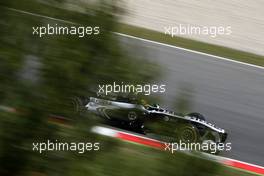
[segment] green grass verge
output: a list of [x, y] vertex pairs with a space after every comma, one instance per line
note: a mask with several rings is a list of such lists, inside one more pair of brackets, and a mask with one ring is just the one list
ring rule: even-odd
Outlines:
[[192, 156], [182, 153], [175, 153], [173, 154], [159, 150], [146, 147], [139, 145], [134, 145], [129, 142], [124, 142], [120, 140], [116, 140], [119, 141], [117, 146], [113, 148], [113, 152], [106, 152], [96, 158], [96, 159], [92, 165], [88, 166], [101, 175], [127, 175], [125, 176], [142, 175], [160, 176], [167, 175], [167, 176], [174, 175], [187, 175], [185, 176], [204, 175], [211, 176], [215, 175], [228, 176], [232, 175], [247, 176], [255, 176], [257, 175], [228, 167], [223, 166], [218, 163], [197, 157]]
[[116, 30], [120, 33], [122, 33], [154, 41], [172, 45], [189, 49], [219, 56], [227, 58], [234, 60], [248, 63], [260, 66], [264, 66], [264, 56], [262, 56], [250, 53], [237, 50], [229, 48], [211, 44], [206, 43], [180, 37], [172, 37], [168, 35], [166, 35], [162, 33], [147, 29], [133, 26], [125, 24], [120, 24], [118, 30]]

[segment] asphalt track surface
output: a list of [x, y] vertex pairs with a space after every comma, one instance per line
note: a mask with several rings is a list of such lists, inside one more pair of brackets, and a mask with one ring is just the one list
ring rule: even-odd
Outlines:
[[224, 156], [247, 162], [264, 166], [264, 69], [256, 68], [241, 64], [218, 59], [214, 57], [199, 54], [148, 42], [126, 37], [120, 37], [122, 43], [131, 54], [133, 56], [150, 60], [151, 62], [160, 64], [164, 73], [160, 82], [166, 85], [166, 92], [162, 95], [164, 107], [168, 106], [172, 108], [175, 101], [180, 94], [186, 94], [192, 102], [191, 111], [199, 112], [205, 115], [207, 120], [214, 123], [223, 128], [229, 133], [228, 142], [232, 142], [232, 151], [221, 153]]

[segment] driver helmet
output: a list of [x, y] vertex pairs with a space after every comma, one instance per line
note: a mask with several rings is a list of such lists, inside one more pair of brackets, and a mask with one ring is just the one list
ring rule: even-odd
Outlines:
[[153, 104], [153, 107], [158, 108], [160, 108], [159, 104]]
[[140, 102], [143, 106], [147, 106], [148, 104], [146, 100], [142, 99], [141, 98]]

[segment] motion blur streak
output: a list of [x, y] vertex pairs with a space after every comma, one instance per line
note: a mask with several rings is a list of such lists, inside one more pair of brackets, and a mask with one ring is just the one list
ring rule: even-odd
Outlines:
[[[242, 84], [233, 74], [225, 75], [233, 71], [228, 67], [238, 67], [231, 64], [221, 63], [211, 58], [170, 48], [148, 44], [126, 38], [119, 38], [111, 32], [117, 29], [119, 18], [125, 10], [117, 6], [117, 1], [102, 0], [98, 1], [91, 1], [85, 5], [82, 0], [71, 1], [65, 0], [13, 0], [11, 1], [0, 1], [0, 104], [4, 105], [0, 114], [0, 175], [6, 175], [10, 176], [21, 175], [65, 176], [102, 175], [152, 175], [159, 176], [163, 175], [172, 176], [176, 173], [180, 176], [193, 175], [231, 175], [220, 164], [200, 158], [179, 154], [177, 158], [165, 152], [128, 144], [92, 133], [90, 128], [98, 124], [99, 120], [94, 116], [85, 112], [76, 113], [73, 108], [72, 101], [75, 97], [89, 97], [93, 95], [98, 84], [108, 84], [115, 81], [126, 82], [133, 84], [147, 84], [164, 79], [171, 85], [167, 95], [170, 102], [175, 100], [174, 94], [181, 95], [178, 87], [181, 83], [173, 78], [191, 81], [198, 87], [199, 106], [195, 106], [199, 111], [203, 111], [224, 127], [233, 130], [231, 139], [236, 145], [233, 155], [237, 158], [246, 157], [257, 162], [263, 162], [260, 149], [261, 143], [253, 135], [259, 138], [262, 128], [260, 115], [262, 111], [263, 103], [259, 95], [263, 90], [262, 77], [255, 75], [260, 74], [257, 70], [250, 71], [248, 76], [240, 73]], [[42, 38], [32, 35], [32, 27], [68, 21], [85, 26], [99, 26], [102, 31], [100, 35], [81, 38], [74, 36], [46, 36]], [[100, 151], [93, 151], [82, 154], [78, 154], [67, 151], [54, 151], [41, 156], [32, 150], [31, 144], [55, 139], [67, 142], [85, 142], [89, 143], [100, 142]], [[61, 117], [67, 117], [67, 126], [50, 123], [50, 114], [55, 115], [55, 122], [61, 122]], [[66, 9], [69, 5], [76, 8], [81, 7], [85, 10], [81, 13]], [[226, 82], [219, 77], [223, 65], [223, 75], [229, 84], [226, 89], [222, 87]], [[253, 103], [250, 107], [238, 103], [240, 97], [245, 102]], [[251, 151], [245, 151], [246, 147], [251, 150], [249, 143], [259, 147]], [[241, 89], [239, 85], [246, 87], [245, 81], [253, 86], [246, 89]], [[10, 11], [2, 6], [12, 9], [22, 9]], [[163, 74], [173, 77], [162, 78]], [[166, 69], [162, 69], [163, 64], [167, 64]], [[246, 78], [257, 76], [251, 80]], [[129, 138], [122, 134], [121, 138]], [[65, 19], [59, 22], [58, 18]], [[141, 58], [154, 58], [152, 60]], [[158, 146], [154, 140], [153, 145]], [[135, 140], [144, 143], [140, 139]], [[244, 93], [249, 96], [243, 97]], [[17, 13], [22, 11], [27, 13]], [[245, 134], [246, 130], [250, 134]]]
[[[99, 164], [102, 160], [96, 162], [96, 158], [110, 159], [105, 156], [111, 149], [118, 151], [117, 144], [113, 144], [109, 139], [102, 139], [90, 132], [90, 127], [98, 122], [91, 115], [75, 113], [71, 99], [75, 97], [91, 96], [95, 92], [94, 88], [99, 84], [107, 84], [116, 80], [143, 84], [152, 80], [154, 75], [159, 73], [158, 65], [143, 62], [134, 57], [128, 57], [121, 47], [117, 38], [113, 36], [112, 32], [116, 26], [119, 11], [115, 3], [105, 0], [96, 2], [91, 6], [85, 7], [87, 14], [80, 14], [61, 8], [66, 3], [62, 0], [39, 1], [29, 0], [0, 1], [0, 106], [0, 132], [0, 175], [88, 175], [94, 175], [99, 173], [95, 168], [108, 166]], [[43, 16], [25, 12], [36, 10], [41, 14], [51, 14], [62, 17], [71, 21], [74, 16], [76, 23], [85, 26], [100, 26], [103, 30], [101, 34], [82, 38], [74, 36], [46, 36], [42, 38], [32, 35], [32, 26], [44, 26], [48, 24], [54, 24], [54, 18], [39, 18]], [[31, 144], [55, 139], [67, 142], [79, 142], [92, 143], [98, 141], [105, 147], [97, 152], [92, 151], [79, 155], [70, 151], [53, 151], [44, 155], [40, 155], [32, 151]], [[62, 116], [68, 118], [67, 125], [57, 125], [53, 122], [63, 122]], [[114, 175], [114, 171], [105, 175]], [[9, 10], [21, 8], [23, 12], [19, 10]], [[57, 23], [66, 22], [57, 20]], [[55, 118], [50, 118], [52, 113]], [[136, 65], [139, 71], [135, 70]], [[50, 119], [54, 119], [51, 123]]]

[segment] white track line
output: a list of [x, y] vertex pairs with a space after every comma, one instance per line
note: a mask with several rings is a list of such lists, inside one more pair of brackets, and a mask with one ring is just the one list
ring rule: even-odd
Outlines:
[[[240, 64], [264, 70], [264, 67], [252, 64], [247, 63], [234, 60], [218, 56], [201, 52], [176, 46], [159, 42], [154, 41], [137, 37], [121, 33], [116, 32], [112, 32], [115, 34], [121, 36], [138, 40], [142, 41], [159, 45], [164, 46], [181, 50], [194, 53], [197, 54], [212, 57], [217, 58], [217, 59], [226, 61]], [[77, 25], [78, 24], [67, 20], [64, 20], [47, 16], [38, 14], [25, 11], [12, 8], [6, 8], [9, 9], [9, 10], [34, 16], [48, 19], [58, 21], [65, 23]]]
[[223, 60], [236, 63], [241, 64], [248, 66], [255, 67], [255, 68], [264, 69], [264, 67], [252, 64], [247, 63], [234, 60], [218, 56], [214, 55], [201, 52], [193, 50], [180, 47], [179, 47], [172, 45], [158, 42], [150, 40], [137, 37], [121, 33], [113, 32], [116, 34], [124, 37], [131, 38], [142, 41], [155, 44], [164, 46], [177, 49], [190, 52], [198, 54], [212, 57]]

